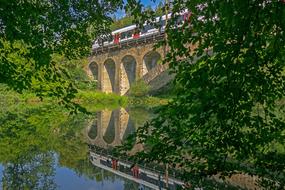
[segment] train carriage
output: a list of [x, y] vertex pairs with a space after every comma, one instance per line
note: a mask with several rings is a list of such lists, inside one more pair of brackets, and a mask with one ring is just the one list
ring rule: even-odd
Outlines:
[[[153, 24], [149, 24], [145, 23], [140, 31], [136, 25], [132, 25], [116, 30], [111, 33], [111, 35], [102, 35], [97, 39], [95, 41], [93, 45], [92, 44], [92, 49], [95, 50], [102, 47], [105, 47], [122, 43], [122, 42], [126, 42], [157, 34], [162, 33], [164, 33], [166, 21], [166, 15], [161, 16], [163, 17], [158, 17], [156, 18], [154, 23]], [[190, 21], [191, 13], [186, 10], [179, 14], [176, 21], [178, 27], [182, 25], [184, 21]], [[170, 18], [172, 13], [168, 13], [168, 18]], [[160, 26], [158, 27], [154, 26], [156, 25]]]

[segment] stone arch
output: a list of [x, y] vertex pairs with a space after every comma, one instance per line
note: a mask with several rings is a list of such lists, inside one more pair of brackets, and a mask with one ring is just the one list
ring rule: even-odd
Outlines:
[[121, 69], [121, 79], [120, 84], [121, 90], [121, 94], [125, 94], [128, 91], [132, 84], [136, 79], [136, 70], [137, 64], [136, 60], [133, 56], [129, 55], [127, 55], [123, 57], [121, 61], [122, 62]]
[[154, 51], [149, 51], [151, 52], [146, 53], [143, 58], [143, 75], [144, 75], [157, 66], [158, 62], [161, 60], [161, 56], [158, 52]]
[[115, 126], [115, 121], [114, 110], [111, 115], [111, 117], [109, 121], [108, 126], [104, 134], [103, 139], [107, 144], [112, 144], [112, 143], [115, 139], [116, 132], [115, 128], [116, 124]]
[[89, 64], [89, 68], [92, 74], [93, 78], [93, 79], [98, 81], [99, 79], [99, 67], [97, 63], [96, 62], [92, 62]]
[[115, 61], [109, 58], [104, 62], [103, 69], [103, 84], [102, 82], [103, 88], [103, 92], [105, 92], [110, 93], [115, 92], [115, 78], [116, 70], [116, 66]]

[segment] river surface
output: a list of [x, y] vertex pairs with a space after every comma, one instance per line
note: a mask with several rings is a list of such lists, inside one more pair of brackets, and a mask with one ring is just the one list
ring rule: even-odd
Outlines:
[[[119, 145], [140, 126], [152, 117], [151, 111], [143, 109], [129, 109], [121, 108], [114, 110], [102, 110], [90, 116], [82, 114], [74, 115], [70, 115], [59, 108], [51, 107], [35, 107], [23, 109], [3, 112], [0, 116], [0, 189], [6, 190], [39, 189], [86, 190], [128, 190], [157, 189], [164, 186], [163, 177], [158, 173], [139, 166], [135, 166], [140, 170], [134, 170], [134, 165], [126, 160], [116, 160], [110, 155], [109, 150], [114, 147]], [[177, 184], [173, 181], [170, 189], [176, 189]], [[141, 147], [133, 147], [138, 149]]]

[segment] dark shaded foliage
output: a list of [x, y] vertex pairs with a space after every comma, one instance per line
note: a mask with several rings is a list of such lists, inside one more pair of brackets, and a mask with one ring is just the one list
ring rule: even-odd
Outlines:
[[[176, 96], [168, 105], [164, 106], [158, 111], [159, 115], [148, 124], [138, 130], [136, 138], [147, 148], [133, 157], [138, 160], [158, 161], [178, 167], [185, 171], [184, 179], [193, 183], [197, 187], [204, 186], [198, 182], [203, 181], [205, 177], [215, 176], [220, 173], [222, 177], [240, 173], [258, 177], [263, 182], [258, 185], [271, 189], [284, 189], [285, 185], [284, 176], [284, 148], [285, 140], [284, 135], [285, 127], [284, 108], [277, 102], [284, 97], [285, 87], [284, 65], [285, 61], [285, 5], [282, 1], [276, 0], [271, 1], [245, 0], [226, 1], [214, 0], [209, 1], [201, 0], [182, 1], [174, 0], [170, 6], [174, 14], [186, 9], [191, 10], [190, 20], [184, 23], [182, 27], [174, 27], [176, 16], [172, 17], [168, 22], [166, 31], [167, 35], [167, 40], [158, 44], [167, 46], [168, 52], [163, 62], [169, 63], [171, 72], [176, 74], [174, 83], [177, 87]], [[141, 14], [138, 10], [134, 10], [133, 15], [138, 20], [148, 19], [152, 14]]]

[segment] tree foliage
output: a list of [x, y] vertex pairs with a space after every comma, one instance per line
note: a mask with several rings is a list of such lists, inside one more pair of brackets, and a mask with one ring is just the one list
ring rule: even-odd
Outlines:
[[[285, 132], [284, 105], [280, 105], [280, 100], [284, 98], [285, 86], [284, 66], [285, 62], [285, 5], [283, 1], [239, 0], [222, 1], [218, 0], [192, 0], [187, 1], [173, 0], [170, 6], [173, 14], [178, 13], [186, 9], [191, 10], [190, 22], [186, 22], [180, 27], [175, 27], [176, 15], [170, 19], [166, 28], [167, 40], [158, 45], [167, 45], [169, 50], [164, 61], [170, 65], [170, 70], [176, 74], [174, 84], [178, 86], [175, 99], [159, 110], [159, 115], [148, 124], [138, 130], [136, 138], [148, 148], [133, 157], [135, 158], [167, 163], [185, 170], [185, 179], [191, 181], [194, 187], [200, 187], [204, 184], [198, 185], [200, 179], [217, 175], [228, 176], [237, 173], [253, 175], [259, 177], [259, 185], [271, 189], [284, 189]], [[152, 18], [151, 14], [140, 14], [140, 10], [133, 10], [134, 17], [138, 20]]]
[[75, 0], [70, 1], [48, 0], [27, 0], [21, 1], [11, 0], [3, 0], [0, 5], [0, 55], [0, 82], [7, 84], [14, 89], [20, 92], [25, 89], [33, 90], [39, 97], [48, 96], [54, 96], [58, 97], [64, 102], [68, 102], [73, 98], [76, 91], [72, 83], [65, 80], [63, 76], [68, 76], [68, 73], [57, 63], [52, 58], [53, 54], [59, 54], [71, 58], [89, 55], [91, 45], [96, 36], [108, 31], [108, 27], [111, 22], [110, 14], [123, 4], [121, 0], [107, 0], [101, 1], [89, 0], [85, 1]]
[[[123, 17], [119, 19], [113, 19], [113, 23], [111, 24], [110, 29], [113, 31], [130, 25], [134, 24], [134, 17], [131, 13], [128, 13]], [[161, 1], [155, 9], [154, 11], [151, 7], [152, 6], [149, 6], [145, 7], [145, 11], [153, 13], [154, 15], [158, 17], [163, 15], [164, 14], [163, 5]], [[129, 5], [128, 6], [127, 4], [126, 9], [128, 9]]]
[[133, 17], [129, 15], [126, 15], [122, 18], [117, 20], [115, 19], [113, 23], [112, 23], [110, 28], [111, 28], [112, 31], [128, 26], [133, 24]]
[[142, 97], [148, 95], [149, 89], [150, 89], [149, 85], [144, 82], [143, 80], [139, 80], [137, 81], [133, 84], [131, 86], [129, 91], [129, 95], [136, 97]]

